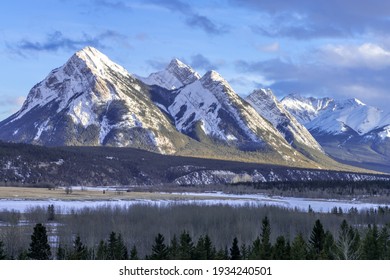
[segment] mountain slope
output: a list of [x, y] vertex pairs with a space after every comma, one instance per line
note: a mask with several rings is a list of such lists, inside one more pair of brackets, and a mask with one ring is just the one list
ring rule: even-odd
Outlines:
[[294, 142], [298, 143], [302, 146], [322, 152], [322, 149], [318, 142], [314, 139], [304, 126], [299, 123], [278, 101], [270, 89], [260, 89], [252, 92], [246, 99], [256, 110], [260, 114], [273, 124], [285, 138], [287, 142], [292, 143], [293, 147], [297, 147]]
[[318, 99], [311, 97], [307, 98], [296, 95], [289, 95], [282, 100], [281, 104], [298, 119], [301, 119], [310, 132], [314, 137], [322, 146], [326, 152], [338, 161], [357, 166], [383, 172], [390, 172], [390, 115], [377, 108], [367, 105], [356, 99], [342, 100], [336, 100], [329, 98], [322, 98]]
[[[174, 97], [172, 103], [162, 108], [172, 116], [177, 130], [204, 144], [210, 145], [219, 150], [222, 146], [226, 147], [232, 155], [238, 151], [253, 152], [258, 153], [252, 156], [259, 158], [273, 154], [274, 160], [281, 162], [296, 162], [296, 164], [313, 164], [289, 145], [278, 131], [266, 120], [255, 111], [253, 107], [240, 97], [235, 92], [228, 83], [221, 75], [214, 71], [208, 71], [204, 76], [199, 79], [195, 79], [192, 83], [185, 84], [171, 93]], [[183, 80], [191, 80], [193, 71], [187, 71], [191, 67], [181, 64], [181, 69], [186, 69], [181, 73], [177, 73]], [[165, 83], [166, 88], [175, 88], [174, 84]], [[226, 148], [219, 152], [226, 153]], [[169, 65], [167, 69], [172, 68]]]
[[167, 69], [151, 74], [146, 78], [139, 77], [145, 84], [150, 85], [156, 85], [166, 89], [171, 90], [177, 89], [183, 86], [191, 83], [199, 79], [200, 79], [200, 75], [197, 73], [190, 67], [177, 59], [173, 59], [170, 63], [166, 68]]
[[227, 161], [167, 155], [163, 155], [138, 149], [128, 148], [104, 147], [48, 147], [33, 145], [0, 142], [0, 176], [2, 182], [11, 185], [16, 184], [30, 184], [41, 187], [60, 186], [122, 186], [174, 184], [179, 185], [195, 185], [224, 184], [250, 180], [255, 182], [296, 181], [327, 181], [332, 180], [353, 181], [376, 180], [390, 180], [389, 176], [378, 174], [368, 174], [311, 169], [304, 169], [266, 164], [246, 163], [231, 160]]
[[358, 99], [336, 100], [329, 98], [315, 98], [311, 97], [307, 98], [296, 95], [290, 95], [282, 99], [281, 103], [284, 107], [307, 127], [311, 131], [315, 131], [320, 134], [341, 134], [351, 129], [360, 135], [363, 135], [373, 130], [390, 124], [390, 116], [379, 109], [365, 104]]
[[350, 170], [350, 168], [317, 156], [318, 148], [313, 154], [302, 148], [298, 151], [291, 146], [277, 129], [248, 103], [235, 93], [229, 84], [216, 71], [209, 71], [202, 77], [188, 66], [176, 59], [172, 60], [165, 70], [155, 73], [144, 79], [131, 74], [94, 48], [87, 47], [72, 56], [63, 66], [52, 71], [46, 78], [31, 89], [24, 104], [19, 111], [0, 123], [0, 139], [13, 142], [20, 142], [50, 146], [104, 146], [131, 147], [159, 153], [251, 162], [270, 163], [288, 166]]
[[112, 62], [104, 55], [95, 49], [87, 47], [73, 55], [65, 65], [52, 71], [43, 81], [33, 87], [20, 111], [0, 123], [0, 138], [7, 141], [32, 143], [46, 145], [104, 145], [136, 147], [163, 153], [175, 153], [177, 148], [168, 134], [175, 134], [176, 140], [186, 142], [185, 138], [177, 132], [166, 115], [162, 113], [148, 97], [149, 89], [120, 66]]

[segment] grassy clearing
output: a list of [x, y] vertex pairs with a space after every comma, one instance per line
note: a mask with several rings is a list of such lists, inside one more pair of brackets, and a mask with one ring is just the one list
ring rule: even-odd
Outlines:
[[[89, 189], [85, 190], [73, 189], [71, 193], [67, 194], [64, 188], [58, 188], [50, 190], [46, 188], [7, 187], [0, 187], [0, 199], [18, 199], [41, 200], [53, 199], [58, 200], [69, 200], [84, 201], [91, 200], [101, 201], [110, 200], [200, 200], [215, 199], [215, 197], [205, 195], [199, 196], [195, 196], [187, 194], [178, 194], [154, 192], [139, 191], [129, 192], [113, 189], [108, 189], [103, 193], [103, 189], [95, 189], [97, 190]], [[217, 199], [224, 199], [222, 196]]]

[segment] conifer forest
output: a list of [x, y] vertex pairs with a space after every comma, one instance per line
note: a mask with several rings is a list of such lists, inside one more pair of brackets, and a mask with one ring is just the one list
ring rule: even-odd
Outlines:
[[70, 260], [135, 260], [139, 259], [168, 260], [291, 260], [350, 260], [365, 259], [369, 260], [390, 259], [390, 228], [388, 223], [390, 216], [390, 209], [386, 208], [370, 209], [359, 211], [353, 208], [346, 212], [336, 208], [328, 213], [317, 213], [309, 209], [305, 212], [274, 207], [234, 207], [223, 205], [204, 206], [188, 205], [173, 205], [169, 207], [161, 207], [146, 205], [137, 205], [129, 207], [113, 207], [85, 208], [65, 214], [51, 205], [47, 207], [36, 207], [22, 213], [15, 211], [0, 211], [0, 259], [24, 259], [40, 260], [47, 259]]

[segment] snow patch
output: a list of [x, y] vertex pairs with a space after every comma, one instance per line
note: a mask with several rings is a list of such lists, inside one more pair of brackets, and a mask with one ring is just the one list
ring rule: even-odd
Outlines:
[[37, 141], [40, 137], [42, 133], [43, 132], [49, 129], [48, 125], [47, 127], [49, 120], [46, 120], [45, 122], [41, 124], [38, 128], [38, 130], [34, 138], [35, 141]]
[[378, 136], [383, 140], [387, 138], [390, 138], [390, 125], [385, 127], [384, 127], [382, 131], [378, 133]]

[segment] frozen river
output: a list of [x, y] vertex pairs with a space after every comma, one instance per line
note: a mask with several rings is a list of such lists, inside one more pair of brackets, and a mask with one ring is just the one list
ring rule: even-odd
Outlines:
[[[345, 212], [352, 208], [359, 210], [372, 208], [376, 209], [380, 206], [390, 206], [384, 204], [362, 203], [358, 201], [332, 200], [303, 198], [285, 197], [273, 197], [260, 194], [242, 195], [235, 195], [220, 193], [182, 193], [183, 199], [173, 200], [148, 200], [144, 199], [132, 200], [105, 200], [83, 201], [51, 200], [13, 200], [0, 199], [0, 211], [5, 210], [15, 210], [23, 212], [32, 207], [40, 206], [45, 207], [52, 204], [63, 213], [69, 212], [73, 210], [78, 210], [86, 207], [91, 208], [109, 206], [114, 207], [118, 206], [123, 207], [130, 207], [134, 205], [148, 205], [162, 207], [168, 207], [174, 205], [184, 205], [188, 204], [197, 205], [228, 205], [234, 207], [241, 207], [249, 205], [253, 207], [274, 206], [291, 209], [298, 209], [302, 211], [308, 211], [309, 207], [316, 212], [330, 212], [333, 207], [341, 208]], [[200, 199], [194, 199], [195, 196]], [[188, 197], [192, 197], [190, 200]]]

